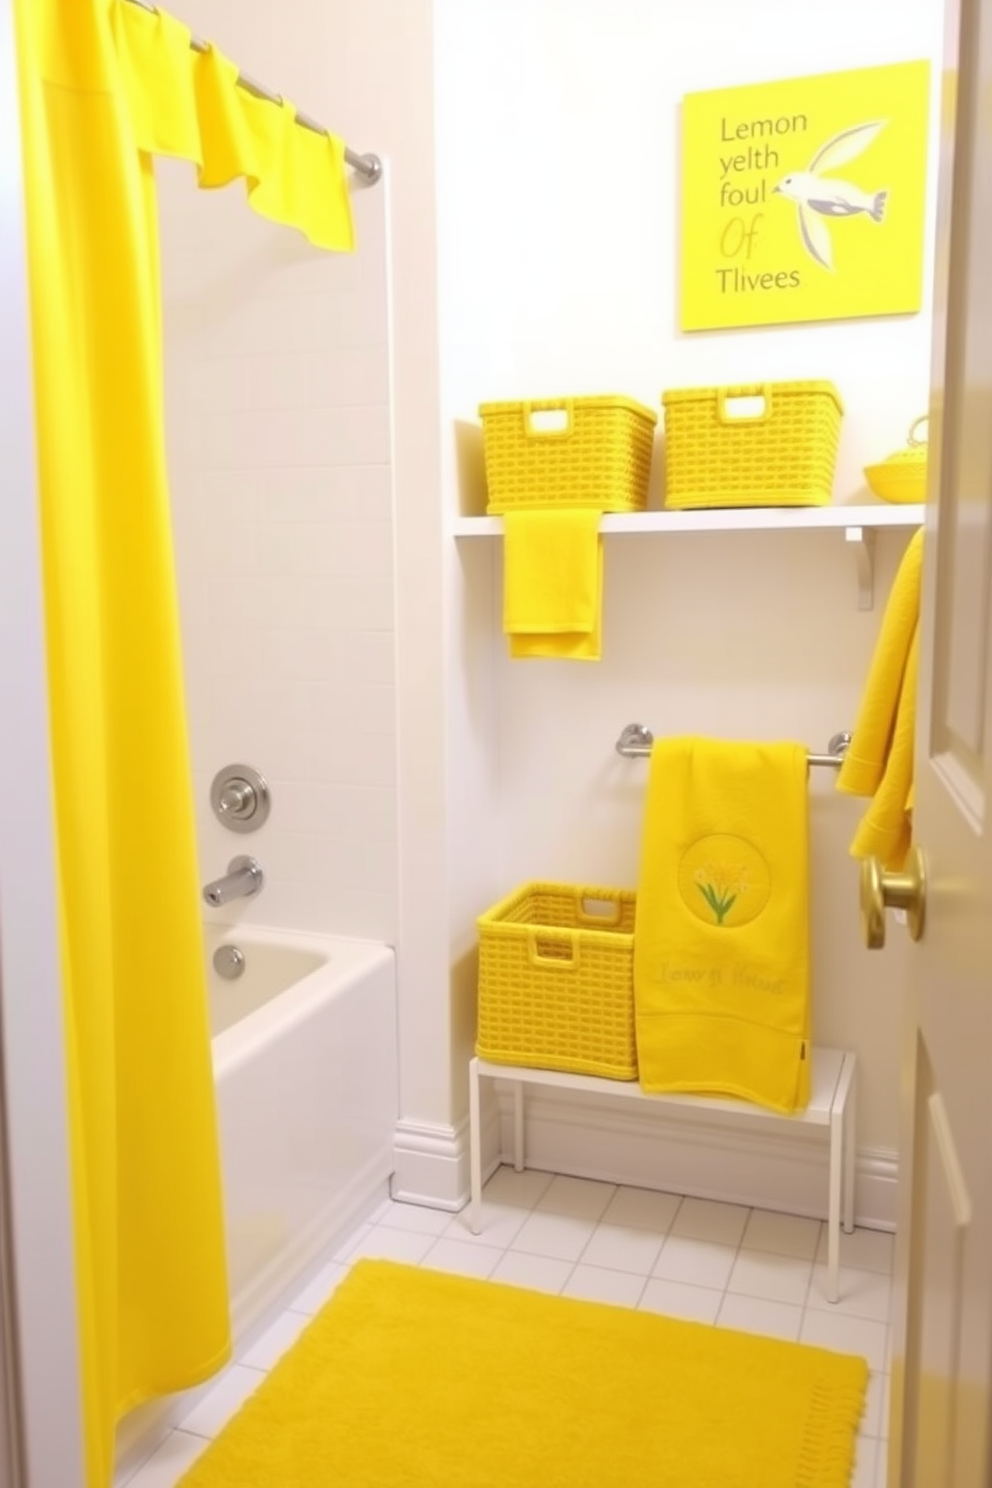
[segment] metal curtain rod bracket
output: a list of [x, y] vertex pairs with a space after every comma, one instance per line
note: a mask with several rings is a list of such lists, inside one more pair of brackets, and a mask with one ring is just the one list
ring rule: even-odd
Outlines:
[[[636, 723], [625, 726], [615, 745], [617, 753], [626, 758], [650, 757], [654, 738], [651, 729]], [[832, 736], [828, 742], [827, 753], [808, 753], [807, 759], [810, 766], [822, 766], [838, 769], [842, 765], [852, 737], [849, 732], [840, 732]]]
[[[371, 184], [378, 181], [382, 173], [382, 163], [379, 157], [372, 153], [358, 154], [345, 145], [344, 156], [347, 163], [361, 176]], [[281, 107], [284, 102], [282, 96], [271, 91], [240, 71], [236, 82], [252, 95]], [[294, 119], [300, 126], [320, 135], [329, 135], [331, 131], [303, 112], [297, 111]], [[212, 45], [191, 33], [190, 43], [192, 50], [201, 53], [209, 51]], [[151, 14], [159, 14], [158, 7], [148, 0], [128, 0]]]

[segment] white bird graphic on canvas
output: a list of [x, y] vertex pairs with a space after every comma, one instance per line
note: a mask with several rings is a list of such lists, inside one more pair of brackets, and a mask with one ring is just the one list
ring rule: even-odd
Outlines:
[[811, 256], [826, 269], [833, 270], [832, 243], [827, 226], [820, 218], [840, 218], [865, 213], [876, 223], [883, 220], [888, 194], [887, 190], [868, 192], [846, 181], [824, 176], [821, 172], [835, 169], [854, 159], [865, 151], [885, 126], [886, 119], [857, 125], [835, 136], [818, 151], [807, 170], [787, 175], [773, 190], [796, 203], [800, 233], [805, 247]]

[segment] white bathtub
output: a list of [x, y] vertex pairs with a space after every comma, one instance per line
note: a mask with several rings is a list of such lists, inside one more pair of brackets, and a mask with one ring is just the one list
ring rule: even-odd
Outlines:
[[[392, 1169], [397, 1108], [395, 974], [393, 951], [373, 943], [266, 929], [210, 926], [205, 930], [210, 986], [213, 1057], [216, 1082], [233, 1325], [236, 1339], [244, 1334], [330, 1241], [382, 1195]], [[213, 952], [221, 945], [236, 945], [245, 955], [245, 970], [237, 980], [223, 980], [212, 969]]]
[[[397, 1110], [395, 972], [393, 951], [374, 943], [274, 930], [210, 925], [205, 928], [227, 1238], [231, 1311], [236, 1347], [273, 1306], [286, 1298], [300, 1275], [326, 1246], [384, 1197], [392, 1168]], [[124, 1417], [117, 1430], [117, 1483], [123, 1483], [199, 1398], [189, 1393], [149, 1402]], [[213, 951], [222, 945], [238, 945], [247, 960], [242, 977], [226, 982], [212, 971]]]

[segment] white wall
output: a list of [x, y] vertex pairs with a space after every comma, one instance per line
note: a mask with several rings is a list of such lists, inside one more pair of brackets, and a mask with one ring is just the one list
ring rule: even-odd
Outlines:
[[[600, 0], [436, 0], [436, 38], [442, 397], [448, 514], [483, 510], [472, 433], [483, 400], [604, 392], [625, 392], [655, 409], [664, 387], [809, 377], [834, 379], [847, 405], [834, 499], [863, 500], [862, 466], [898, 447], [929, 394], [929, 303], [919, 316], [685, 336], [677, 330], [679, 100], [691, 91], [923, 57], [940, 59], [941, 0], [779, 0], [693, 0], [693, 4]], [[479, 655], [491, 647], [492, 698], [452, 711], [460, 729], [457, 759], [481, 788], [453, 851], [452, 880], [467, 886], [454, 911], [453, 937], [468, 937], [471, 911], [524, 879], [545, 876], [623, 884], [635, 883], [645, 766], [616, 759], [612, 743], [625, 722], [643, 721], [657, 732], [798, 739], [817, 750], [853, 720], [887, 589], [905, 538], [883, 534], [878, 547], [878, 605], [871, 614], [856, 611], [853, 561], [839, 532], [606, 539], [604, 660], [597, 665], [509, 662], [500, 635], [500, 544], [464, 539], [458, 544], [490, 606], [484, 617], [467, 602], [449, 624], [467, 629], [459, 686], [465, 700], [480, 690]], [[846, 854], [859, 806], [834, 794], [829, 777], [811, 780], [815, 1035], [819, 1040], [857, 1049], [862, 1059], [860, 1147], [892, 1151], [897, 1139], [897, 1029], [900, 1018], [901, 944], [870, 958], [858, 944], [856, 869]], [[662, 451], [658, 442], [650, 501], [658, 505]]]

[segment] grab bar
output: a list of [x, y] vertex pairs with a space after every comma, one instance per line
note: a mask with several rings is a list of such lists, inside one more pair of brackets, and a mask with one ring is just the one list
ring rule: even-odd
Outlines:
[[[636, 723], [625, 726], [615, 745], [617, 753], [626, 758], [649, 757], [654, 740], [651, 730], [645, 726]], [[821, 766], [840, 769], [852, 738], [849, 732], [841, 732], [833, 735], [828, 742], [827, 753], [808, 753], [807, 759], [810, 766]]]

